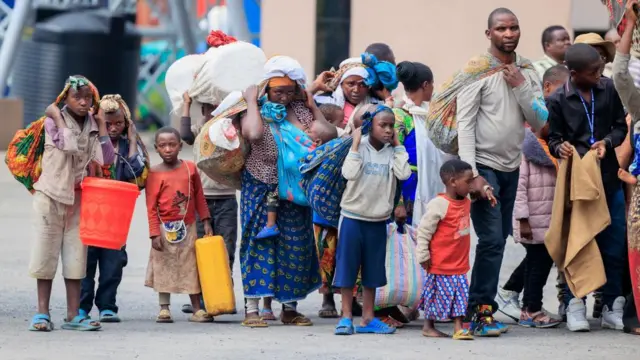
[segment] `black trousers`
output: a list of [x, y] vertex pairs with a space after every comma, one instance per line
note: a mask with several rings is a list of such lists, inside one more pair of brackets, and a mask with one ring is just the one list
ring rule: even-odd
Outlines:
[[524, 290], [523, 299], [523, 309], [533, 313], [542, 310], [543, 289], [548, 279], [553, 263], [553, 262], [544, 244], [523, 244], [526, 250], [526, 256], [519, 266], [515, 269], [510, 278], [503, 288], [506, 290], [513, 291], [520, 293]]

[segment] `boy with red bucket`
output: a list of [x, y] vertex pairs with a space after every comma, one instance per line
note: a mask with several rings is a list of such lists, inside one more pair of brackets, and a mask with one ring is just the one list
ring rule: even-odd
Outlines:
[[[119, 94], [102, 96], [99, 106], [116, 156], [113, 163], [103, 165], [99, 176], [108, 179], [134, 183], [143, 190], [147, 177], [149, 166], [147, 150], [138, 135], [129, 109], [126, 103]], [[128, 261], [126, 250], [126, 246], [116, 250], [92, 246], [88, 246], [86, 276], [82, 281], [80, 306], [79, 315], [89, 317], [94, 301], [99, 313], [100, 322], [113, 323], [120, 322], [116, 300], [117, 289], [122, 279], [123, 269]], [[60, 110], [55, 106], [50, 106], [45, 114], [55, 119], [61, 116]], [[97, 268], [100, 274], [97, 292], [95, 290], [95, 277]]]
[[[44, 120], [44, 147], [41, 155], [32, 166], [42, 166], [42, 172], [34, 185], [35, 235], [29, 267], [29, 274], [37, 280], [38, 302], [38, 312], [32, 319], [29, 330], [34, 331], [51, 331], [54, 327], [49, 313], [52, 284], [58, 264], [58, 259], [62, 256], [62, 269], [67, 291], [67, 314], [62, 328], [68, 330], [93, 331], [101, 328], [100, 323], [79, 314], [81, 283], [86, 274], [87, 247], [82, 244], [79, 235], [80, 209], [80, 184], [85, 176], [100, 174], [100, 166], [113, 163], [115, 156], [114, 148], [109, 138], [104, 115], [99, 110], [99, 95], [94, 85], [84, 77], [76, 75], [69, 77], [62, 92], [55, 103], [56, 107], [64, 103], [60, 116], [48, 117]], [[101, 114], [94, 117], [92, 113]]]

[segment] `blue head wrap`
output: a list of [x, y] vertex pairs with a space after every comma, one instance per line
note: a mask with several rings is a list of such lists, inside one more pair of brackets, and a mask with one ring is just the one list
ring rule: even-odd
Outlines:
[[385, 61], [380, 61], [372, 54], [366, 52], [361, 55], [362, 62], [366, 67], [367, 72], [369, 73], [369, 77], [365, 80], [365, 84], [370, 87], [374, 87], [379, 84], [382, 84], [387, 90], [392, 91], [396, 89], [398, 85], [398, 80], [396, 74], [396, 66], [389, 62]]
[[361, 127], [361, 131], [363, 135], [364, 135], [368, 134], [371, 129], [374, 117], [379, 113], [382, 112], [387, 111], [393, 114], [393, 113], [392, 109], [384, 105], [377, 105], [376, 109], [375, 110], [370, 112], [368, 111], [364, 113], [362, 117], [363, 121], [363, 123]]

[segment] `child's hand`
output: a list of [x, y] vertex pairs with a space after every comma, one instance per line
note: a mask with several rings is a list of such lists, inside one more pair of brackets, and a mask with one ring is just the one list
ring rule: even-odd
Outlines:
[[406, 223], [407, 217], [407, 212], [405, 206], [402, 204], [400, 204], [395, 208], [394, 213], [394, 217], [396, 222], [398, 226], [402, 226]]
[[603, 159], [606, 153], [606, 144], [604, 140], [602, 140], [594, 143], [591, 147], [592, 150], [596, 150], [597, 154], [600, 159]]
[[128, 139], [130, 143], [135, 144], [137, 140], [137, 134], [135, 125], [133, 121], [129, 119], [128, 124], [128, 128], [127, 133]]
[[152, 241], [152, 248], [156, 250], [157, 251], [163, 251], [163, 247], [162, 238], [161, 236], [156, 236], [151, 239]]
[[519, 220], [520, 228], [520, 235], [522, 239], [532, 240], [532, 230], [529, 222], [528, 219], [521, 219]]
[[565, 160], [572, 156], [573, 152], [572, 145], [568, 142], [564, 141], [560, 146], [558, 150], [560, 157]]
[[204, 228], [204, 232], [206, 236], [213, 236], [213, 229], [210, 222], [210, 219], [203, 219]]
[[422, 268], [426, 271], [428, 271], [430, 266], [431, 266], [431, 263], [430, 259], [420, 264]]
[[392, 145], [395, 147], [402, 145], [399, 140], [398, 130], [396, 129], [394, 129], [394, 132], [392, 141]]
[[357, 151], [359, 147], [360, 142], [361, 142], [362, 133], [361, 129], [363, 128], [358, 128], [353, 131], [353, 141], [352, 150], [353, 150]]

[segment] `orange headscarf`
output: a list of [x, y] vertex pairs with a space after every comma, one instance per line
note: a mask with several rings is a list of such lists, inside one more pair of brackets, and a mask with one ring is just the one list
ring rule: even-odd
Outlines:
[[284, 76], [280, 77], [274, 77], [269, 79], [268, 86], [273, 87], [295, 86], [296, 82], [291, 79], [287, 76]]

